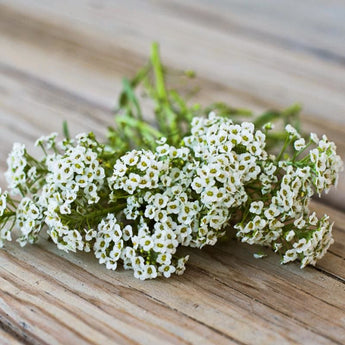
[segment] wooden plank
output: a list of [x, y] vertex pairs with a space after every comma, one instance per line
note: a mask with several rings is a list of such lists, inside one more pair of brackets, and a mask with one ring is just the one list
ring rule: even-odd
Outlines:
[[[62, 120], [68, 116], [72, 133], [91, 129], [101, 136], [105, 126], [112, 123], [111, 110], [123, 75], [131, 73], [145, 60], [152, 39], [162, 39], [164, 56], [171, 67], [196, 67], [204, 87], [199, 99], [208, 102], [223, 98], [239, 106], [246, 105], [258, 110], [268, 107], [280, 107], [297, 100], [305, 99], [307, 127], [318, 132], [325, 131], [337, 141], [341, 154], [345, 154], [343, 115], [345, 108], [343, 93], [345, 84], [342, 47], [339, 43], [344, 24], [336, 18], [325, 35], [320, 38], [320, 30], [315, 25], [326, 25], [330, 20], [323, 10], [329, 8], [319, 1], [312, 9], [314, 15], [304, 19], [308, 4], [278, 2], [270, 11], [271, 2], [265, 0], [250, 10], [247, 2], [232, 1], [232, 11], [226, 11], [229, 5], [219, 0], [210, 10], [208, 4], [196, 2], [165, 4], [156, 2], [132, 1], [118, 4], [101, 0], [96, 6], [81, 0], [66, 5], [59, 2], [13, 1], [0, 5], [0, 105], [1, 137], [0, 170], [4, 170], [6, 153], [15, 139], [31, 145], [35, 137], [60, 128]], [[252, 259], [257, 248], [237, 243], [226, 244], [201, 251], [193, 250], [190, 264], [185, 276], [142, 283], [134, 279], [129, 271], [110, 272], [101, 267], [91, 255], [62, 253], [44, 239], [39, 246], [21, 249], [13, 243], [0, 253], [0, 320], [22, 339], [31, 344], [86, 343], [162, 343], [192, 343], [239, 344], [262, 343], [301, 344], [343, 344], [345, 329], [344, 213], [313, 203], [319, 213], [327, 212], [336, 222], [334, 233], [336, 242], [316, 268], [299, 269], [296, 264], [280, 266], [278, 257], [271, 254], [263, 260]], [[344, 207], [344, 192], [327, 199], [339, 207]], [[297, 38], [294, 33], [302, 24], [302, 18], [307, 28]], [[297, 6], [297, 19], [290, 12]], [[343, 4], [335, 1], [341, 14]], [[342, 177], [340, 191], [345, 189]], [[291, 29], [291, 19], [296, 27]], [[223, 66], [216, 71], [214, 66]]]
[[[116, 47], [96, 35], [89, 35], [81, 31], [75, 31], [73, 25], [69, 27], [52, 20], [48, 20], [43, 17], [31, 18], [26, 13], [14, 11], [6, 6], [0, 4], [0, 40], [2, 48], [1, 62], [19, 70], [23, 70], [45, 81], [49, 82], [73, 93], [77, 93], [93, 101], [114, 107], [115, 98], [119, 89], [119, 85], [113, 81], [133, 71], [144, 63], [144, 53], [141, 58], [134, 54], [130, 54], [127, 50], [120, 47]], [[149, 53], [149, 45], [145, 51]]]
[[[50, 255], [50, 259], [55, 260], [59, 267], [54, 267], [60, 271], [54, 274], [44, 271], [43, 279], [39, 280], [41, 293], [37, 296], [35, 289], [31, 292], [21, 291], [19, 298], [25, 307], [30, 300], [32, 308], [38, 309], [38, 305], [45, 305], [45, 312], [43, 316], [37, 315], [37, 310], [33, 316], [33, 320], [28, 319], [28, 325], [32, 325], [34, 334], [39, 334], [42, 338], [49, 337], [49, 343], [56, 343], [59, 334], [45, 328], [52, 324], [48, 317], [56, 316], [53, 323], [59, 332], [59, 324], [64, 327], [72, 322], [77, 329], [73, 333], [85, 332], [88, 342], [93, 339], [97, 342], [101, 340], [99, 333], [104, 333], [104, 340], [112, 340], [117, 329], [122, 336], [128, 335], [130, 339], [137, 339], [143, 343], [157, 342], [162, 337], [168, 342], [168, 335], [159, 330], [162, 327], [167, 329], [175, 335], [175, 343], [181, 343], [183, 339], [176, 336], [182, 331], [176, 328], [176, 323], [182, 325], [183, 338], [187, 341], [190, 337], [188, 329], [192, 330], [192, 341], [195, 343], [209, 338], [213, 339], [212, 343], [222, 343], [230, 338], [216, 336], [218, 332], [208, 332], [208, 326], [202, 327], [202, 322], [196, 322], [186, 317], [180, 312], [174, 312], [169, 305], [157, 302], [148, 295], [136, 292], [134, 288], [120, 286], [116, 280], [109, 284], [70, 265], [68, 270], [63, 270], [64, 260], [60, 261], [55, 255]], [[24, 283], [32, 290], [33, 281], [40, 278], [33, 267], [35, 263], [31, 261], [30, 266], [27, 270], [20, 269], [20, 276], [25, 281], [19, 282], [20, 286]], [[13, 304], [12, 294], [7, 307], [1, 306], [11, 312], [14, 318], [18, 312], [19, 305]], [[72, 333], [66, 334], [66, 340], [80, 341], [81, 335]], [[235, 328], [244, 323], [227, 316]], [[12, 257], [5, 263], [10, 265], [9, 270], [14, 268], [15, 259]], [[46, 255], [35, 248], [35, 255], [42, 259]], [[75, 319], [74, 313], [82, 313], [78, 324]], [[5, 287], [6, 291], [16, 290], [13, 285]], [[46, 288], [51, 298], [42, 293]], [[90, 328], [96, 332], [91, 334], [85, 330]], [[8, 282], [10, 275], [2, 273]], [[68, 299], [68, 305], [66, 306], [64, 299]], [[146, 333], [140, 334], [144, 327]], [[102, 306], [101, 310], [97, 310], [97, 306]], [[27, 313], [21, 317], [30, 317]], [[40, 326], [39, 329], [34, 328], [36, 324]], [[42, 268], [41, 262], [39, 263], [40, 271]], [[137, 321], [132, 317], [136, 315]], [[108, 334], [104, 331], [108, 328]], [[199, 333], [201, 338], [197, 339]], [[33, 294], [37, 298], [32, 298]], [[92, 301], [91, 305], [88, 301]]]
[[294, 0], [287, 2], [283, 0], [274, 1], [270, 0], [257, 1], [247, 0], [232, 0], [228, 1], [220, 0], [213, 1], [211, 6], [207, 0], [194, 0], [186, 2], [180, 0], [167, 3], [157, 3], [166, 11], [175, 12], [187, 20], [192, 20], [202, 25], [206, 22], [211, 26], [221, 31], [231, 31], [244, 38], [250, 37], [279, 46], [283, 46], [292, 50], [303, 51], [318, 58], [344, 65], [345, 50], [343, 46], [339, 47], [339, 40], [345, 33], [345, 27], [343, 19], [345, 8], [344, 3], [337, 1], [306, 1], [302, 2]]
[[[121, 46], [121, 40], [116, 40], [116, 36], [112, 35], [112, 39], [108, 36], [102, 36], [98, 40], [94, 40], [94, 31], [90, 27], [95, 24], [95, 18], [92, 17], [93, 12], [90, 13], [91, 17], [85, 26], [84, 31], [78, 30], [80, 27], [70, 26], [66, 26], [70, 22], [55, 23], [61, 18], [52, 12], [54, 5], [50, 11], [51, 21], [44, 20], [43, 15], [48, 14], [44, 12], [39, 16], [40, 13], [35, 12], [36, 16], [30, 17], [26, 14], [16, 11], [10, 11], [7, 7], [3, 7], [2, 11], [3, 15], [1, 23], [3, 33], [18, 39], [14, 46], [10, 46], [9, 42], [2, 58], [11, 61], [15, 64], [22, 64], [22, 67], [27, 68], [34, 69], [38, 75], [45, 75], [50, 65], [51, 69], [49, 73], [54, 75], [54, 69], [51, 64], [51, 60], [58, 51], [58, 59], [62, 60], [60, 54], [64, 52], [69, 54], [69, 58], [62, 67], [67, 68], [68, 64], [74, 64], [73, 60], [78, 59], [79, 65], [86, 57], [88, 66], [92, 69], [97, 68], [98, 72], [105, 69], [108, 74], [114, 65], [121, 66], [121, 68], [133, 71], [135, 66], [138, 66], [138, 61], [143, 61], [143, 56], [147, 55], [148, 49], [150, 41], [141, 53], [136, 44], [126, 52]], [[315, 60], [314, 70], [308, 72], [309, 76], [323, 78], [323, 87], [329, 88], [330, 84], [339, 88], [340, 92], [343, 85], [342, 81], [343, 69], [339, 68], [332, 73], [333, 64], [321, 64], [319, 66]], [[38, 57], [32, 61], [28, 59], [23, 60], [20, 55], [14, 56], [13, 52], [22, 47], [15, 46], [19, 44], [20, 39], [30, 42], [31, 45], [37, 45], [48, 54], [52, 50], [51, 55], [44, 63], [44, 59]], [[210, 68], [214, 69], [214, 65], [209, 63], [208, 68], [197, 70], [200, 74], [205, 76], [209, 72]], [[268, 103], [267, 96], [263, 96], [261, 101], [263, 106], [272, 105], [278, 106], [280, 103]], [[217, 51], [217, 55], [214, 56], [215, 64], [219, 64], [218, 59], [222, 58]], [[223, 84], [228, 84], [229, 80], [224, 76], [219, 82]], [[252, 98], [256, 96], [248, 90], [248, 92], [242, 92]], [[131, 56], [131, 61], [126, 65], [121, 59], [128, 61], [128, 56]], [[61, 83], [61, 74], [57, 72], [55, 78], [60, 78], [58, 83]], [[284, 74], [291, 74], [287, 64]], [[329, 107], [329, 111], [333, 117], [334, 109]], [[280, 61], [282, 68], [285, 66], [286, 61]], [[323, 66], [324, 68], [324, 74], [318, 75]], [[295, 83], [300, 82], [300, 78], [295, 77]], [[259, 102], [260, 98], [257, 95], [254, 101]], [[113, 102], [114, 93], [112, 91], [111, 96], [111, 101]], [[86, 63], [81, 66], [85, 72]], [[330, 82], [328, 85], [326, 82], [326, 75]], [[327, 111], [322, 117], [329, 116]], [[176, 66], [179, 60], [171, 64]], [[69, 73], [63, 77], [70, 78]], [[231, 88], [227, 91], [237, 91]], [[22, 49], [29, 49], [25, 45]], [[42, 62], [46, 66], [42, 69]], [[109, 78], [105, 78], [104, 82], [107, 82]], [[300, 99], [300, 95], [293, 100]], [[246, 66], [241, 66], [244, 71]], [[253, 74], [252, 79], [257, 78]], [[92, 83], [89, 87], [95, 87]], [[49, 79], [50, 75], [44, 77]], [[7, 42], [2, 42], [5, 46]], [[99, 86], [98, 79], [96, 85]], [[341, 121], [341, 117], [336, 120]], [[40, 40], [35, 39], [39, 36]], [[79, 90], [78, 87], [73, 90]], [[131, 50], [131, 54], [127, 53]], [[168, 58], [168, 54], [164, 54]], [[98, 58], [94, 57], [98, 54]], [[68, 83], [72, 82], [68, 79]]]
[[[18, 16], [12, 17], [13, 23], [18, 27], [26, 23], [25, 14], [30, 20], [30, 27], [35, 26], [35, 22], [41, 24], [45, 22], [56, 25], [60, 23], [62, 30], [54, 35], [63, 36], [70, 27], [77, 33], [89, 37], [88, 43], [81, 41], [89, 46], [95, 44], [97, 48], [105, 42], [109, 50], [118, 48], [146, 52], [152, 40], [161, 40], [166, 62], [175, 67], [190, 68], [191, 65], [203, 75], [213, 81], [224, 80], [226, 85], [231, 85], [238, 92], [264, 99], [271, 104], [283, 106], [299, 101], [303, 102], [308, 113], [322, 117], [328, 116], [344, 123], [343, 114], [345, 102], [341, 92], [344, 88], [345, 72], [341, 65], [320, 59], [303, 51], [298, 51], [285, 48], [271, 42], [263, 42], [255, 38], [246, 37], [246, 40], [240, 35], [227, 29], [217, 30], [210, 26], [203, 26], [179, 15], [182, 11], [171, 13], [155, 2], [132, 1], [124, 3], [103, 2], [96, 8], [92, 8], [87, 1], [79, 0], [71, 5], [70, 11], [65, 11], [64, 7], [56, 1], [49, 4], [18, 0], [2, 8], [4, 13], [6, 8], [15, 9]], [[341, 46], [341, 35], [338, 35], [339, 42]], [[17, 22], [19, 16], [25, 16]], [[7, 21], [12, 19], [7, 15]], [[74, 38], [67, 35], [69, 40]]]
[[[37, 263], [41, 270], [41, 263], [32, 261], [27, 266], [24, 262], [2, 252], [1, 261], [8, 266], [2, 269], [1, 276], [1, 311], [3, 319], [11, 318], [13, 323], [17, 325], [19, 332], [24, 333], [30, 343], [59, 344], [67, 343], [90, 344], [102, 344], [112, 342], [123, 344], [145, 344], [158, 343], [160, 339], [165, 339], [166, 344], [182, 344], [189, 343], [192, 339], [196, 342], [205, 343], [205, 339], [211, 338], [213, 343], [224, 343], [225, 337], [214, 332], [207, 327], [183, 316], [178, 313], [172, 313], [158, 303], [142, 296], [134, 290], [117, 285], [104, 284], [95, 276], [83, 274], [83, 270], [78, 271], [69, 266], [69, 271], [67, 275], [61, 269], [64, 261], [52, 255], [45, 258], [51, 261], [47, 267], [50, 271], [43, 274], [35, 268]], [[127, 293], [130, 297], [129, 300], [138, 300], [137, 303], [129, 303], [126, 297]], [[40, 249], [36, 247], [35, 252], [39, 256]], [[22, 326], [24, 321], [26, 325], [24, 330]]]
[[[344, 284], [312, 269], [301, 272], [296, 265], [280, 267], [275, 256], [271, 256], [266, 260], [255, 260], [252, 256], [254, 248], [237, 244], [218, 248], [210, 248], [203, 252], [193, 251], [191, 263], [185, 275], [177, 278], [143, 283], [132, 278], [131, 272], [110, 272], [100, 267], [90, 255], [58, 253], [54, 245], [43, 242], [41, 246], [28, 247], [24, 249], [11, 245], [7, 251], [0, 252], [2, 285], [6, 295], [1, 297], [1, 307], [18, 323], [20, 318], [28, 324], [27, 338], [34, 334], [53, 343], [59, 329], [67, 324], [75, 324], [79, 331], [92, 328], [88, 333], [100, 340], [98, 332], [111, 337], [115, 329], [134, 338], [138, 335], [138, 330], [158, 334], [157, 326], [170, 330], [174, 334], [182, 334], [185, 340], [197, 343], [196, 334], [205, 339], [214, 337], [218, 334], [223, 336], [214, 339], [214, 344], [232, 340], [236, 343], [253, 343], [257, 333], [263, 343], [308, 343], [341, 344], [344, 340], [344, 309], [341, 304], [344, 300]], [[66, 335], [67, 339], [83, 340], [71, 330]], [[128, 312], [126, 326], [119, 325], [125, 316], [120, 311]], [[150, 324], [146, 329], [139, 326], [145, 320]], [[74, 314], [82, 315], [77, 323]], [[167, 334], [161, 330], [160, 336], [166, 338]], [[39, 305], [44, 305], [44, 311], [38, 309]], [[34, 308], [35, 313], [29, 312], [29, 307]], [[186, 329], [196, 332], [186, 334]], [[53, 323], [56, 327], [48, 328]]]

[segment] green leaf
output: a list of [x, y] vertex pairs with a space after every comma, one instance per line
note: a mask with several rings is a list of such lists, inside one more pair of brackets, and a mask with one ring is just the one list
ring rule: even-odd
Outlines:
[[207, 115], [212, 111], [216, 111], [217, 115], [226, 117], [237, 116], [248, 117], [252, 116], [252, 112], [249, 110], [240, 108], [236, 108], [229, 105], [223, 102], [215, 102], [205, 108], [204, 113], [205, 111], [205, 115]]
[[264, 125], [269, 122], [273, 122], [273, 121], [282, 117], [282, 116], [281, 112], [272, 110], [273, 111], [270, 111], [266, 112], [255, 119], [254, 124], [256, 128], [260, 128]]
[[[140, 105], [132, 87], [130, 82], [127, 78], [123, 78], [122, 82], [123, 86], [123, 89], [124, 93], [129, 101], [133, 104], [136, 110], [137, 118], [138, 118], [142, 120], [142, 113]], [[131, 114], [133, 114], [132, 111]]]
[[150, 135], [156, 138], [160, 138], [160, 137], [164, 136], [161, 132], [153, 127], [147, 123], [143, 121], [123, 115], [124, 116], [119, 116], [115, 119], [117, 123], [122, 125], [123, 126], [128, 126], [128, 127], [140, 130], [143, 135]]
[[68, 126], [68, 124], [66, 120], [64, 121], [63, 122], [63, 133], [66, 139], [69, 140], [70, 140], [70, 136]]
[[159, 49], [159, 45], [156, 41], [152, 44], [151, 53], [151, 62], [153, 67], [155, 78], [157, 93], [160, 99], [166, 101], [167, 99], [167, 94], [165, 86], [164, 75], [163, 69], [160, 58]]

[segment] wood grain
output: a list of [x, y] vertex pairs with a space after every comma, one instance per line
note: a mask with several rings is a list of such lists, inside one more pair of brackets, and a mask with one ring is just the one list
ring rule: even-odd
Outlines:
[[[251, 108], [258, 112], [268, 108], [281, 108], [297, 101], [304, 103], [303, 125], [308, 130], [326, 134], [337, 143], [341, 155], [345, 157], [345, 97], [345, 49], [342, 41], [345, 31], [345, 5], [339, 1], [262, 1], [216, 0], [211, 4], [207, 1], [129, 1], [123, 2], [78, 0], [66, 3], [55, 1], [12, 0], [0, 2], [0, 186], [4, 187], [5, 159], [14, 140], [30, 145], [40, 135], [61, 129], [62, 120], [67, 119], [72, 134], [92, 130], [101, 137], [113, 120], [112, 110], [124, 75], [130, 76], [147, 58], [151, 41], [160, 40], [164, 59], [171, 68], [183, 69], [192, 67], [198, 72], [201, 89], [197, 101], [205, 104], [217, 100], [224, 100], [238, 106]], [[0, 343], [9, 344], [315, 344], [345, 344], [345, 211], [345, 176], [341, 177], [338, 192], [312, 204], [319, 214], [327, 213], [335, 222], [334, 232], [335, 244], [315, 268], [299, 269], [297, 264], [281, 266], [278, 257], [267, 250], [268, 257], [256, 261], [252, 255], [259, 249], [234, 242], [219, 245], [202, 251], [192, 250], [190, 263], [184, 276], [145, 282], [136, 281], [128, 271], [108, 272], [91, 255], [62, 253], [43, 238], [37, 246], [20, 248], [14, 242], [0, 252]]]
[[[171, 6], [153, 1], [129, 1], [124, 4], [108, 1], [100, 1], [97, 6], [85, 0], [74, 1], [67, 12], [61, 2], [11, 1], [11, 7], [22, 15], [21, 20], [14, 19], [11, 32], [24, 32], [19, 28], [30, 19], [30, 26], [42, 28], [42, 24], [49, 22], [45, 27], [48, 31], [72, 44], [74, 36], [66, 35], [73, 28], [77, 41], [75, 55], [80, 53], [80, 45], [96, 47], [90, 51], [100, 50], [103, 54], [105, 49], [115, 52], [124, 50], [147, 53], [152, 40], [161, 40], [164, 58], [170, 65], [181, 68], [195, 68], [202, 75], [213, 81], [221, 80], [223, 84], [230, 85], [238, 92], [264, 99], [272, 104], [283, 106], [298, 101], [303, 102], [308, 113], [322, 117], [328, 116], [344, 123], [344, 100], [343, 96], [345, 73], [341, 64], [326, 60], [322, 56], [311, 54], [306, 50], [293, 50], [283, 46], [271, 44], [262, 39], [247, 36], [229, 28], [216, 28], [212, 24], [234, 10], [234, 5], [229, 5], [228, 10], [221, 11], [221, 7], [216, 7], [217, 17], [210, 25], [200, 25], [199, 12], [191, 13], [185, 18], [186, 8], [174, 2]], [[314, 29], [314, 41], [320, 36], [319, 31]], [[285, 31], [293, 25], [286, 22]], [[332, 37], [341, 40], [341, 33]], [[2, 11], [8, 19], [5, 6]], [[344, 26], [342, 21], [338, 19], [337, 24]], [[212, 61], [221, 67], [216, 69]], [[291, 5], [287, 6], [284, 10], [288, 12]], [[304, 35], [304, 30], [299, 33], [299, 37]], [[79, 41], [86, 36], [87, 40]], [[204, 11], [206, 17], [209, 11]], [[59, 31], [53, 29], [59, 27]]]
[[17, 345], [24, 344], [18, 340], [16, 336], [13, 336], [2, 329], [0, 327], [0, 338], [1, 340], [3, 345]]
[[[344, 287], [343, 283], [316, 270], [310, 269], [302, 271], [295, 265], [280, 267], [278, 258], [271, 254], [266, 260], [254, 260], [252, 255], [256, 248], [235, 244], [208, 249], [204, 252], [194, 251], [189, 268], [184, 276], [171, 280], [161, 279], [157, 281], [144, 283], [134, 280], [129, 272], [120, 271], [116, 273], [104, 270], [90, 255], [80, 254], [74, 255], [58, 253], [53, 245], [44, 242], [39, 246], [22, 249], [12, 245], [1, 257], [1, 265], [6, 268], [5, 280], [10, 280], [11, 272], [17, 272], [14, 278], [21, 287], [25, 283], [19, 281], [23, 278], [28, 289], [20, 292], [20, 297], [28, 293], [38, 297], [32, 303], [42, 303], [55, 314], [62, 315], [54, 306], [58, 305], [58, 301], [50, 302], [44, 291], [52, 293], [57, 300], [68, 301], [68, 306], [64, 306], [64, 313], [72, 313], [80, 307], [86, 313], [85, 318], [91, 317], [96, 318], [92, 327], [96, 327], [98, 317], [100, 322], [106, 317], [103, 313], [98, 314], [91, 308], [92, 312], [88, 313], [80, 299], [92, 300], [92, 304], [102, 305], [113, 321], [113, 327], [118, 326], [113, 318], [120, 317], [118, 308], [123, 309], [136, 316], [137, 320], [130, 319], [137, 328], [142, 319], [137, 307], [144, 308], [147, 312], [142, 315], [149, 320], [156, 315], [150, 327], [154, 329], [167, 317], [168, 329], [172, 329], [180, 319], [185, 326], [189, 317], [227, 336], [224, 340], [234, 338], [237, 342], [250, 343], [253, 330], [262, 336], [263, 343], [293, 341], [297, 343], [299, 338], [313, 340], [317, 343], [341, 343], [343, 334]], [[37, 323], [37, 315], [26, 314], [22, 316], [29, 325]], [[19, 294], [14, 282], [5, 289], [11, 296]], [[60, 321], [73, 319], [73, 315], [64, 314]], [[18, 306], [10, 304], [7, 311], [16, 310]], [[44, 322], [50, 325], [52, 320], [44, 316]], [[173, 319], [169, 310], [179, 314]], [[332, 296], [326, 293], [332, 286]], [[332, 318], [321, 310], [332, 313]], [[214, 339], [216, 344], [222, 339]], [[270, 328], [265, 330], [268, 321]], [[112, 327], [108, 324], [101, 327]], [[192, 338], [196, 342], [195, 333]], [[333, 331], [328, 333], [330, 326]], [[119, 300], [118, 296], [126, 300]], [[165, 307], [160, 309], [159, 304]], [[289, 301], [293, 295], [293, 301]], [[201, 330], [204, 335], [205, 329]]]

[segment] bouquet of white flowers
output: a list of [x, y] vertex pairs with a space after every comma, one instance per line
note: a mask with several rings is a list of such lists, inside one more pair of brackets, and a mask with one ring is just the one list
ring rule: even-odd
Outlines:
[[[201, 248], [206, 245], [215, 245], [219, 238], [236, 237], [243, 242], [271, 247], [282, 256], [282, 264], [299, 259], [302, 267], [313, 264], [325, 254], [332, 242], [332, 226], [326, 214], [320, 219], [307, 208], [314, 192], [320, 194], [336, 185], [342, 162], [336, 151], [335, 144], [323, 136], [320, 140], [314, 133], [307, 137], [299, 133], [297, 117], [298, 107], [294, 106], [282, 112], [269, 111], [251, 121], [240, 121], [241, 117], [250, 115], [248, 111], [232, 108], [220, 102], [204, 108], [199, 105], [189, 106], [179, 92], [166, 86], [166, 72], [161, 63], [158, 52], [158, 46], [153, 44], [151, 61], [131, 81], [124, 79], [115, 119], [117, 127], [109, 129], [107, 142], [101, 144], [92, 133], [79, 135], [72, 140], [65, 125], [65, 140], [57, 141], [57, 133], [38, 139], [35, 145], [41, 147], [44, 156], [39, 160], [30, 155], [24, 145], [16, 143], [8, 159], [7, 177], [9, 192], [0, 193], [0, 245], [12, 238], [12, 229], [17, 228], [20, 234], [17, 240], [22, 245], [36, 242], [43, 228], [59, 249], [67, 251], [92, 251], [100, 263], [115, 271], [120, 262], [125, 269], [133, 269], [135, 278], [146, 279], [183, 273], [188, 256], [181, 256], [178, 251], [180, 246]], [[156, 121], [153, 125], [144, 120], [140, 103], [135, 91], [142, 86], [146, 96], [153, 100]], [[274, 121], [284, 123], [282, 129], [274, 130]], [[189, 71], [184, 77], [194, 77]]]

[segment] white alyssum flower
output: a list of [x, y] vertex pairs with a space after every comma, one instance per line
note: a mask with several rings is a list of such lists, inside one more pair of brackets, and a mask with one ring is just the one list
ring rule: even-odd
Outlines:
[[37, 147], [41, 146], [44, 149], [48, 150], [52, 149], [55, 145], [55, 141], [58, 135], [58, 133], [54, 132], [47, 136], [42, 136], [38, 139], [36, 141], [34, 145]]
[[3, 194], [1, 188], [0, 187], [0, 217], [3, 216], [4, 213], [7, 207], [7, 201], [8, 193], [5, 191]]
[[[135, 277], [142, 280], [182, 274], [189, 256], [181, 256], [180, 247], [202, 248], [207, 245], [214, 245], [231, 228], [242, 242], [267, 246], [282, 255], [282, 264], [300, 259], [302, 267], [313, 264], [325, 254], [332, 242], [332, 224], [326, 215], [319, 220], [315, 214], [309, 212], [309, 201], [313, 194], [327, 192], [337, 181], [343, 165], [334, 145], [324, 135], [320, 140], [313, 133], [307, 143], [291, 125], [286, 126], [286, 144], [277, 156], [267, 151], [265, 134], [249, 122], [237, 123], [212, 113], [206, 118], [195, 117], [192, 121], [191, 131], [179, 147], [171, 145], [162, 137], [154, 150], [134, 149], [120, 156], [99, 144], [93, 134], [80, 134], [75, 138], [56, 142], [56, 133], [37, 140], [36, 145], [42, 148], [45, 157], [39, 161], [30, 156], [23, 145], [15, 144], [8, 158], [7, 180], [11, 194], [23, 196], [18, 202], [6, 192], [0, 192], [0, 246], [9, 239], [14, 225], [20, 230], [19, 244], [33, 243], [38, 240], [40, 231], [44, 228], [58, 248], [65, 251], [92, 251], [100, 264], [111, 270], [116, 270], [121, 262], [125, 269], [133, 270]], [[268, 125], [263, 127], [267, 135], [272, 126]]]
[[8, 169], [5, 174], [6, 179], [8, 184], [8, 187], [12, 193], [12, 194], [17, 195], [26, 191], [27, 189], [26, 183], [27, 179], [27, 170], [28, 164], [26, 154], [26, 149], [24, 145], [18, 143], [14, 143], [12, 150], [7, 159]]
[[290, 137], [300, 138], [300, 134], [298, 132], [292, 125], [288, 124], [285, 127], [286, 132], [290, 135]]
[[253, 213], [254, 214], [260, 215], [264, 206], [264, 205], [263, 201], [255, 201], [251, 203], [250, 206], [249, 212]]
[[299, 151], [305, 148], [306, 146], [305, 140], [304, 138], [300, 138], [294, 142], [294, 147], [296, 151]]
[[24, 197], [19, 204], [17, 209], [16, 220], [16, 226], [20, 229], [21, 235], [18, 240], [22, 247], [24, 245], [28, 242], [32, 243], [36, 242], [38, 238], [38, 234], [43, 226], [43, 213], [41, 209], [39, 204], [30, 199], [31, 198]]

